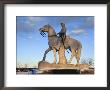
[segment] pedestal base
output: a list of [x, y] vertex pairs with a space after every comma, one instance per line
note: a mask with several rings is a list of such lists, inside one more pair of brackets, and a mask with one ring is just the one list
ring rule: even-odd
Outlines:
[[81, 64], [77, 65], [73, 64], [51, 64], [45, 61], [40, 61], [38, 65], [39, 72], [40, 71], [42, 71], [42, 73], [59, 73], [59, 74], [63, 73], [68, 74], [70, 73], [73, 74], [71, 73], [75, 74], [73, 73], [78, 74], [79, 72], [79, 75], [82, 71], [84, 73], [86, 70], [87, 72], [90, 71], [89, 65], [87, 64]]

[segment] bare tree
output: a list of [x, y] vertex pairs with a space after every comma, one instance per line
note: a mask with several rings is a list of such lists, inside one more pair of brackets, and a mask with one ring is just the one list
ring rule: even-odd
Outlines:
[[28, 64], [26, 64], [25, 63], [24, 68], [28, 68]]
[[88, 59], [88, 63], [93, 69], [94, 67], [94, 60], [90, 58]]
[[19, 62], [18, 62], [16, 67], [19, 68], [21, 68], [21, 66]]
[[88, 64], [88, 63], [87, 59], [83, 59], [85, 58], [81, 59], [81, 64]]
[[84, 64], [89, 64], [90, 66], [90, 67], [94, 68], [94, 60], [92, 58], [84, 59], [85, 58], [81, 59], [81, 63]]

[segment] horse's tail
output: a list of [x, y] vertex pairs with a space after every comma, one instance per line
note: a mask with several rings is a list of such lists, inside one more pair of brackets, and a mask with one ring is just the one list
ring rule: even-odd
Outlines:
[[82, 49], [82, 45], [80, 41], [79, 44], [79, 48]]
[[76, 50], [76, 54], [77, 52], [78, 56], [81, 56], [81, 53], [82, 45], [80, 41], [77, 49]]

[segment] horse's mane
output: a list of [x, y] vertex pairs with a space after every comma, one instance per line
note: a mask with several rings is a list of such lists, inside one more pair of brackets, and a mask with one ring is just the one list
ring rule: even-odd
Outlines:
[[52, 26], [48, 24], [48, 27], [54, 30], [55, 32], [55, 30]]
[[48, 24], [48, 27], [52, 29], [56, 35], [55, 29], [52, 27], [52, 26]]

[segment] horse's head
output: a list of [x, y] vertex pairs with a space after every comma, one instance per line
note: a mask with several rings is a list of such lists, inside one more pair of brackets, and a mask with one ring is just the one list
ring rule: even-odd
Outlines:
[[49, 31], [49, 29], [50, 25], [45, 25], [39, 29], [41, 35], [44, 37], [44, 35], [47, 35], [44, 33]]
[[43, 27], [38, 30], [41, 32], [48, 32], [49, 30], [50, 25], [44, 25]]
[[39, 29], [41, 35], [44, 37], [45, 34], [46, 36], [45, 32], [49, 33], [48, 34], [48, 36], [55, 35], [56, 35], [56, 33], [52, 27], [48, 24], [49, 25], [45, 25]]

